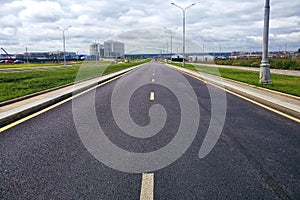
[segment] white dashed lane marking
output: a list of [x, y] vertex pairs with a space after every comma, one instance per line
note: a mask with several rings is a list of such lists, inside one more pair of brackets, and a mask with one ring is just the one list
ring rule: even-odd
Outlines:
[[154, 101], [155, 97], [154, 92], [151, 92], [150, 95], [150, 101]]
[[154, 174], [152, 173], [143, 173], [142, 176], [142, 183], [141, 187], [140, 200], [153, 200], [154, 196]]

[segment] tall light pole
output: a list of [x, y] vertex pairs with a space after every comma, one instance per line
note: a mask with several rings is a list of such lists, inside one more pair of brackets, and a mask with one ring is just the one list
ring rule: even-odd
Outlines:
[[173, 5], [177, 7], [182, 10], [183, 14], [183, 60], [182, 65], [184, 68], [185, 64], [185, 56], [186, 58], [185, 53], [185, 16], [186, 10], [192, 6], [193, 6], [196, 4], [194, 3], [190, 5], [185, 8], [183, 8], [174, 3], [170, 3]]
[[99, 49], [96, 39], [95, 42], [95, 47], [94, 45], [95, 50], [95, 54], [96, 58], [95, 57], [96, 65], [98, 65], [98, 56], [99, 52], [98, 54], [99, 50], [98, 52]]
[[65, 31], [71, 27], [71, 25], [67, 27], [63, 29], [64, 28], [58, 27], [57, 28], [62, 31], [63, 35], [63, 44], [64, 58], [64, 67], [66, 67], [66, 57], [65, 42]]
[[260, 73], [259, 82], [262, 84], [272, 84], [270, 72], [270, 67], [268, 57], [268, 49], [269, 31], [269, 21], [270, 9], [270, 5], [269, 0], [265, 0], [264, 20], [263, 42], [263, 48], [262, 59], [260, 67]]
[[29, 63], [28, 52], [28, 46], [26, 44], [26, 55], [27, 65]]
[[[171, 53], [170, 57], [171, 55], [170, 62], [171, 63], [172, 63], [173, 49], [173, 31], [165, 27], [163, 28], [170, 32], [171, 36], [171, 44], [170, 44], [171, 46], [170, 55]], [[175, 30], [178, 28], [173, 29]]]
[[205, 40], [203, 40], [203, 44], [202, 48], [203, 54], [203, 63], [204, 61], [204, 55], [205, 51], [204, 48], [204, 44]]

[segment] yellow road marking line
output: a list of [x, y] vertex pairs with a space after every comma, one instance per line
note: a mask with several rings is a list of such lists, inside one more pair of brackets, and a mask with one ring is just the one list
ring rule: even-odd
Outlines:
[[[300, 119], [297, 118], [287, 114], [275, 109], [258, 102], [241, 95], [238, 94], [234, 92], [230, 91], [226, 89], [224, 89], [225, 91], [241, 98], [248, 101], [261, 107], [268, 110], [273, 112], [282, 116], [290, 119], [299, 123], [300, 123]], [[220, 87], [219, 87], [217, 88], [222, 88]], [[215, 87], [217, 87], [216, 85]]]
[[59, 102], [53, 105], [41, 110], [30, 115], [14, 122], [1, 128], [0, 129], [0, 133], [13, 127], [22, 123], [39, 115], [48, 111], [65, 103], [77, 97], [86, 93], [99, 87], [108, 83], [121, 77], [125, 75], [130, 72], [127, 72], [123, 74], [109, 80], [105, 81], [100, 84], [86, 90], [73, 96]]
[[141, 187], [140, 200], [153, 200], [154, 198], [154, 174], [152, 173], [143, 173], [142, 176], [142, 183]]
[[215, 84], [206, 82], [200, 78], [194, 75], [189, 74], [189, 73], [184, 72], [180, 71], [183, 73], [189, 76], [206, 83], [225, 91], [238, 97], [250, 102], [263, 108], [273, 112], [282, 116], [290, 119], [299, 123], [300, 123], [300, 119], [297, 118], [282, 112], [272, 108], [263, 104], [246, 97], [234, 92], [227, 89], [219, 86]]
[[154, 101], [155, 97], [154, 92], [151, 92], [150, 95], [150, 101]]

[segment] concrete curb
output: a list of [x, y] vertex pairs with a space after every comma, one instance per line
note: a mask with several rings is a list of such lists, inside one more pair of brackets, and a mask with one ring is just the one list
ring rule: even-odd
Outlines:
[[[135, 69], [141, 65], [132, 67], [96, 78], [87, 80], [72, 84], [68, 86], [57, 88], [57, 90], [51, 90], [47, 93], [43, 92], [40, 94], [34, 96], [31, 98], [35, 98], [39, 95], [45, 95], [49, 94], [49, 96], [43, 97], [38, 100], [32, 100], [31, 104], [26, 104], [21, 106], [15, 107], [12, 109], [2, 112], [3, 109], [0, 108], [1, 113], [0, 114], [0, 127], [4, 126], [27, 116], [61, 101], [86, 90], [102, 83], [109, 80], [117, 77]], [[55, 94], [50, 94], [51, 92], [58, 92]], [[31, 100], [26, 98], [25, 100]]]
[[[204, 81], [218, 86], [248, 98], [264, 105], [265, 105], [296, 118], [299, 118], [300, 114], [300, 98], [295, 96], [289, 95], [275, 91], [270, 90], [238, 82], [212, 75], [195, 71], [190, 70], [183, 68], [174, 66], [168, 64], [168, 66], [176, 69], [185, 73], [195, 76]], [[261, 95], [257, 92], [261, 92]]]
[[27, 99], [40, 95], [47, 93], [63, 88], [73, 85], [74, 85], [74, 83], [71, 83], [67, 84], [53, 88], [38, 92], [27, 95], [13, 99], [5, 101], [0, 103], [0, 107], [1, 107], [11, 104]]

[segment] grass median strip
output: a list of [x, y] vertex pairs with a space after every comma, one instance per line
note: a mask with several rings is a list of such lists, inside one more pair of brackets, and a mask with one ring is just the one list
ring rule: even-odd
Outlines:
[[[223, 68], [210, 67], [202, 66], [198, 66], [190, 64], [186, 64], [186, 68], [192, 70], [206, 73], [216, 75], [229, 79], [261, 87], [273, 90], [300, 97], [300, 91], [299, 87], [300, 83], [300, 77], [296, 76], [283, 75], [279, 74], [271, 74], [271, 78], [273, 83], [272, 85], [263, 85], [259, 83], [259, 72], [250, 71], [244, 70], [233, 69]], [[176, 66], [180, 66], [180, 64], [175, 64]]]
[[141, 62], [135, 62], [131, 63], [121, 64], [107, 65], [109, 64], [97, 65], [89, 64], [87, 63], [80, 66], [82, 67], [62, 68], [52, 70], [30, 71], [6, 73], [0, 73], [0, 102], [1, 102], [45, 90], [64, 85], [77, 81], [96, 77], [117, 71], [134, 66], [147, 62], [146, 60]]
[[[14, 68], [22, 69], [31, 68], [48, 67], [63, 67], [63, 64], [61, 63], [28, 63], [24, 63], [22, 64], [2, 64], [0, 65], [0, 69], [16, 69]], [[81, 62], [71, 62], [70, 64], [69, 62], [67, 66], [79, 66], [83, 63]]]

